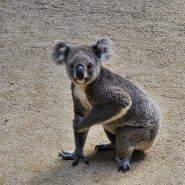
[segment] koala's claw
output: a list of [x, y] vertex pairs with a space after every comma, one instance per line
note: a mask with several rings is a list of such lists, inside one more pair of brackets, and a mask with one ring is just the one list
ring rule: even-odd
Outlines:
[[119, 164], [118, 169], [119, 173], [121, 170], [124, 174], [125, 172], [130, 170], [130, 164], [128, 160], [124, 159], [123, 160], [119, 160]]
[[73, 167], [77, 165], [78, 165], [78, 163], [80, 162], [80, 158], [85, 164], [89, 165], [89, 161], [88, 160], [84, 155], [85, 154], [78, 154], [74, 152], [70, 152], [64, 151], [63, 150], [59, 153], [59, 157], [62, 157], [63, 160], [73, 160], [72, 165]]
[[74, 153], [72, 152], [67, 152], [62, 150], [59, 154], [58, 156], [63, 158], [61, 159], [68, 160], [74, 160]]
[[78, 165], [78, 164], [80, 161], [81, 158], [83, 162], [87, 165], [89, 165], [89, 162], [87, 158], [83, 155], [80, 155], [76, 156], [76, 157], [72, 163], [72, 165], [73, 167], [77, 165]]
[[117, 149], [114, 147], [116, 146], [111, 143], [108, 144], [99, 144], [95, 146], [95, 150], [100, 151], [113, 150]]

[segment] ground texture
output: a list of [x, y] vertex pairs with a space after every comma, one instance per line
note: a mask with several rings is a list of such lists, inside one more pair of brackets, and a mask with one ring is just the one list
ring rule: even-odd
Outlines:
[[[184, 135], [185, 127], [185, 0], [114, 0], [97, 1], [87, 0], [52, 1], [46, 0], [0, 0], [0, 22], [1, 26], [0, 33], [0, 135], [0, 184], [11, 185], [18, 184], [71, 185], [76, 184], [81, 185], [92, 184], [109, 185], [137, 185], [141, 184], [148, 185], [176, 185], [185, 184], [185, 139]], [[142, 86], [153, 98], [159, 105], [163, 119], [161, 129], [154, 145], [141, 156], [135, 155], [129, 172], [125, 173], [117, 172], [117, 164], [113, 159], [115, 152], [105, 152], [97, 153], [93, 148], [97, 143], [108, 142], [100, 125], [91, 128], [85, 148], [85, 153], [90, 161], [90, 167], [82, 163], [73, 168], [70, 161], [63, 161], [58, 157], [58, 153], [61, 149], [74, 150], [74, 145], [72, 124], [73, 114], [70, 85], [63, 66], [56, 66], [51, 60], [51, 47], [54, 41], [60, 39], [66, 40], [71, 44], [91, 44], [101, 37], [109, 37], [114, 43], [114, 56], [111, 61], [103, 64], [108, 68], [117, 73], [128, 78]]]

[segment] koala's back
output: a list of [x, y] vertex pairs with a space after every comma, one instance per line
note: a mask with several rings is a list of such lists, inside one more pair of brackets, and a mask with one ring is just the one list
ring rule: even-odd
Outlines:
[[142, 125], [140, 126], [145, 126], [146, 123], [147, 128], [150, 124], [152, 126], [160, 124], [161, 117], [160, 112], [157, 106], [149, 95], [145, 93], [143, 89], [129, 80], [125, 79], [124, 78], [124, 82], [126, 87], [127, 88], [132, 100], [132, 105], [130, 109], [127, 114], [125, 119], [130, 122], [132, 122], [136, 124], [138, 123]]
[[94, 81], [92, 85], [89, 89], [89, 93], [90, 95], [95, 97], [94, 100], [97, 101], [102, 101], [102, 96], [98, 97], [101, 94], [105, 93], [110, 94], [109, 96], [111, 96], [112, 91], [114, 91], [114, 89], [119, 90], [119, 89], [123, 91], [129, 95], [131, 99], [131, 105], [128, 111], [124, 116], [113, 122], [106, 125], [105, 124], [106, 129], [113, 133], [116, 128], [122, 126], [128, 125], [133, 126], [137, 126], [146, 127], [150, 129], [154, 128], [154, 127], [158, 129], [160, 124], [161, 116], [159, 110], [149, 95], [146, 94], [139, 86], [135, 84], [131, 81], [112, 72], [107, 69], [103, 68], [102, 67], [101, 74], [98, 79]]

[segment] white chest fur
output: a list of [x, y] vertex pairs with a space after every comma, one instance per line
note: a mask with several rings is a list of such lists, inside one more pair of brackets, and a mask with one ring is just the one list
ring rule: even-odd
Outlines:
[[80, 101], [82, 105], [86, 110], [90, 111], [92, 107], [88, 101], [85, 93], [85, 88], [87, 88], [83, 85], [78, 85], [80, 86], [75, 86], [74, 91], [75, 98], [76, 96]]

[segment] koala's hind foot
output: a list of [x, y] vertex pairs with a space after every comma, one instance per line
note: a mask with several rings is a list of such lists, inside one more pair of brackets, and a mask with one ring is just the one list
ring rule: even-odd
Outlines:
[[110, 141], [112, 143], [106, 144], [99, 144], [95, 146], [95, 149], [99, 151], [114, 150], [116, 150], [115, 143], [116, 137], [117, 136], [111, 133], [105, 129], [104, 130], [107, 137]]
[[125, 172], [129, 170], [130, 168], [130, 162], [133, 151], [136, 150], [143, 151], [149, 148], [153, 143], [153, 139], [151, 136], [152, 131], [151, 133], [147, 128], [128, 126], [123, 127], [119, 128], [118, 128], [116, 132], [116, 150], [117, 156], [116, 160], [117, 160], [119, 164], [118, 167], [118, 171], [122, 171]]
[[112, 150], [116, 150], [115, 144], [114, 146], [112, 143], [108, 143], [110, 144], [99, 144], [95, 146], [95, 150], [100, 151]]
[[125, 172], [130, 170], [130, 165], [129, 161], [125, 159], [121, 160], [119, 158], [115, 158], [116, 162], [117, 160], [119, 164], [118, 166], [118, 170], [119, 172], [122, 171], [125, 173]]
[[85, 164], [89, 165], [89, 161], [88, 160], [84, 155], [83, 153], [70, 152], [64, 151], [63, 150], [59, 153], [59, 157], [62, 157], [63, 160], [73, 160], [72, 165], [73, 167], [77, 165], [80, 161], [81, 159]]

